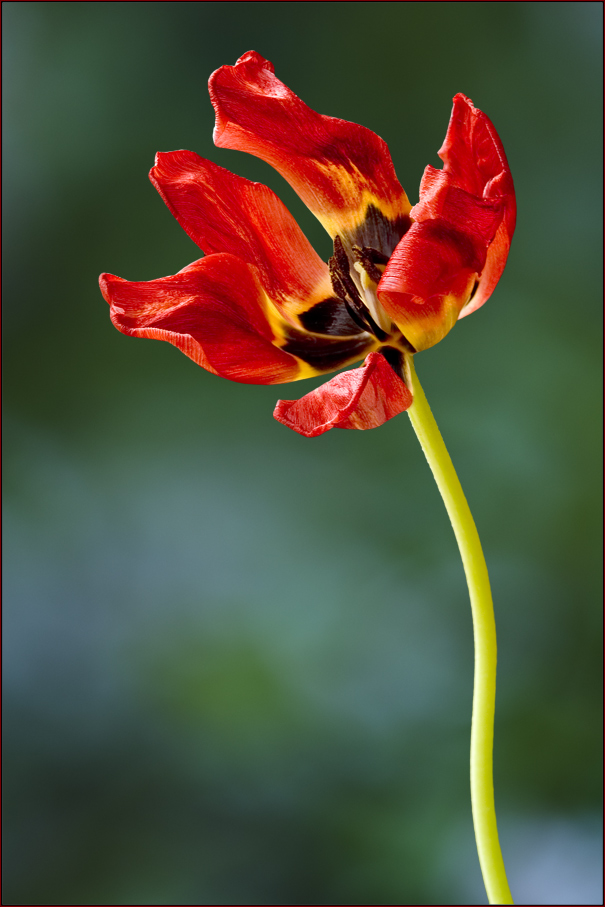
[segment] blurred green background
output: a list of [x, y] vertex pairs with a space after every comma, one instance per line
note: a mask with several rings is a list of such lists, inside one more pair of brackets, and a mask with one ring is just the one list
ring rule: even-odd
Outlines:
[[436, 164], [455, 92], [464, 91], [493, 119], [506, 147], [517, 189], [520, 218], [508, 266], [492, 300], [416, 363], [476, 518], [492, 576], [500, 644], [495, 763], [496, 799], [511, 888], [518, 904], [601, 904], [600, 554], [601, 68], [602, 5], [596, 2], [2, 3], [4, 52], [5, 782], [5, 904], [485, 904], [472, 830], [467, 769], [474, 651], [467, 590], [450, 525], [406, 415], [370, 432], [336, 431], [306, 441], [272, 420], [275, 399], [303, 395], [320, 380], [284, 388], [237, 385], [207, 374], [167, 344], [125, 338], [112, 327], [96, 281], [103, 270], [137, 281], [172, 274], [200, 256], [146, 178], [156, 150], [190, 149], [279, 192], [324, 258], [331, 254], [329, 239], [284, 181], [258, 159], [214, 148], [206, 81], [213, 70], [254, 48], [274, 62], [278, 75], [314, 109], [367, 125], [388, 141], [399, 178], [414, 204], [424, 165]]

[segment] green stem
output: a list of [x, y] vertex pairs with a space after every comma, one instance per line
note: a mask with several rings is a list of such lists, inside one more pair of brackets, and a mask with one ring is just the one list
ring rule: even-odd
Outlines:
[[434, 476], [453, 527], [461, 555], [469, 590], [474, 630], [475, 664], [472, 717], [470, 766], [472, 811], [477, 847], [483, 878], [490, 904], [513, 904], [499, 843], [494, 802], [493, 777], [493, 738], [495, 703], [497, 650], [494, 613], [488, 573], [477, 530], [466, 499], [441, 435], [416, 374], [412, 355], [406, 355], [406, 382], [415, 398], [408, 414]]

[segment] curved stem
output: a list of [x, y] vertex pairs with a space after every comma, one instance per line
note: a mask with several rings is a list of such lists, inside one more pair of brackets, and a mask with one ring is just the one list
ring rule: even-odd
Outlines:
[[472, 718], [470, 767], [472, 812], [480, 865], [490, 904], [513, 904], [499, 843], [495, 812], [493, 782], [493, 738], [495, 703], [497, 647], [494, 613], [488, 573], [477, 530], [466, 499], [441, 435], [416, 374], [412, 355], [406, 355], [405, 378], [414, 398], [408, 414], [438, 486], [455, 533], [463, 563], [469, 590], [474, 630], [475, 666]]

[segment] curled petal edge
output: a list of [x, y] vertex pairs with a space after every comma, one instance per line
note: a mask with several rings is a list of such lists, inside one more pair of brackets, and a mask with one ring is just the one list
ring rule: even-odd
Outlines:
[[377, 427], [410, 407], [414, 399], [403, 380], [399, 377], [380, 352], [371, 352], [361, 367], [343, 372], [297, 401], [279, 400], [273, 415], [281, 423], [306, 437], [316, 437], [334, 428], [365, 430]]
[[[491, 201], [501, 206], [501, 221], [495, 235], [488, 245], [485, 265], [471, 299], [463, 307], [458, 318], [465, 317], [478, 309], [488, 300], [496, 286], [505, 267], [516, 224], [516, 201], [514, 185], [506, 155], [498, 133], [490, 119], [464, 94], [460, 93], [453, 98], [453, 109], [444, 142], [438, 154], [444, 162], [443, 172], [452, 186], [465, 190], [485, 201]], [[420, 206], [424, 199], [421, 185]], [[416, 214], [412, 213], [418, 220], [419, 212], [417, 207]]]
[[110, 306], [110, 317], [115, 327], [125, 335], [167, 341], [209, 372], [234, 381], [255, 384], [285, 383], [316, 374], [316, 370], [275, 345], [275, 337], [264, 294], [252, 269], [235, 256], [226, 253], [207, 256], [189, 265], [177, 274], [151, 281], [132, 282], [110, 274], [102, 274], [100, 278], [101, 292]]
[[409, 213], [414, 222], [411, 229], [401, 239], [387, 265], [378, 287], [378, 296], [384, 308], [417, 350], [424, 350], [440, 341], [459, 319], [476, 310], [485, 303], [493, 291], [504, 269], [515, 225], [516, 211], [514, 187], [507, 160], [499, 137], [489, 118], [464, 95], [458, 93], [453, 100], [453, 109], [445, 140], [439, 154], [445, 164], [442, 170], [427, 166], [420, 187], [420, 200]]

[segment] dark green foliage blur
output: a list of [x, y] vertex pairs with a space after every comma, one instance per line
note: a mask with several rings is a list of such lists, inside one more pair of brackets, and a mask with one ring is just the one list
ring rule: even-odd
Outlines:
[[274, 62], [277, 74], [313, 108], [371, 127], [388, 142], [400, 180], [414, 204], [423, 168], [437, 161], [455, 92], [464, 91], [493, 120], [504, 142], [517, 188], [519, 219], [508, 267], [492, 299], [416, 364], [476, 518], [492, 576], [500, 645], [495, 761], [496, 800], [511, 888], [518, 904], [601, 904], [600, 879], [600, 438], [602, 4], [594, 2], [286, 2], [3, 3], [4, 232], [5, 904], [485, 904], [472, 831], [468, 763], [473, 656], [470, 608], [453, 532], [405, 414], [372, 432], [336, 431], [305, 440], [272, 420], [274, 401], [303, 395], [320, 381], [269, 388], [233, 384], [206, 373], [167, 344], [126, 338], [113, 329], [96, 281], [101, 271], [140, 281], [175, 273], [200, 255], [146, 179], [156, 151], [188, 148], [279, 192], [322, 255], [330, 255], [329, 239], [283, 180], [254, 157], [214, 148], [206, 83], [211, 71], [253, 48]]

